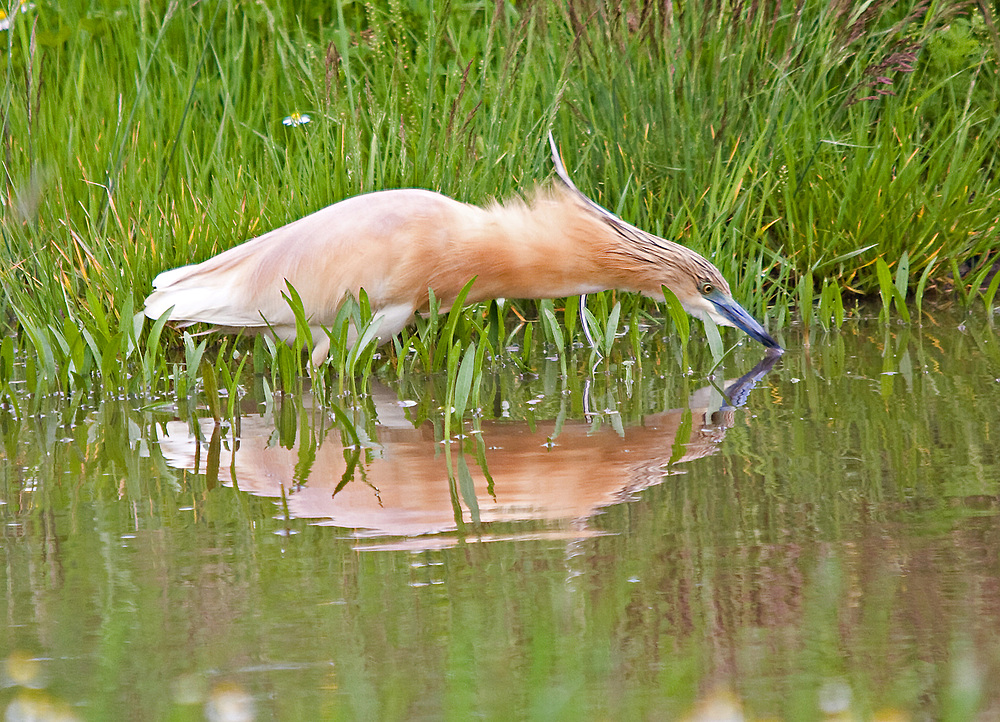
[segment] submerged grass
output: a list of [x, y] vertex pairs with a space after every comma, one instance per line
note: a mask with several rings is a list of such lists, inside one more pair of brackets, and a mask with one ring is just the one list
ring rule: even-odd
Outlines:
[[[577, 184], [599, 202], [638, 225], [710, 256], [733, 283], [734, 296], [774, 329], [800, 318], [824, 328], [842, 325], [856, 298], [880, 296], [884, 318], [908, 319], [911, 300], [919, 323], [926, 295], [946, 290], [969, 306], [980, 297], [991, 314], [998, 285], [1000, 102], [996, 24], [988, 4], [877, 0], [859, 5], [768, 0], [758, 3], [522, 3], [338, 4], [335, 10], [303, 2], [257, 5], [211, 0], [201, 3], [39, 4], [0, 34], [5, 73], [0, 98], [4, 178], [0, 255], [0, 321], [9, 337], [0, 350], [0, 402], [13, 404], [16, 394], [97, 389], [149, 398], [235, 395], [248, 369], [264, 377], [267, 393], [293, 388], [309, 370], [304, 355], [262, 338], [218, 344], [133, 318], [156, 272], [210, 255], [349, 195], [385, 188], [425, 186], [474, 203], [527, 190], [551, 175], [545, 136], [553, 130]], [[535, 353], [558, 355], [563, 373], [576, 348], [589, 348], [591, 362], [637, 351], [645, 326], [663, 310], [636, 297], [608, 292], [586, 300], [491, 303], [422, 319], [389, 346], [345, 345], [349, 325], [371, 338], [370, 314], [361, 298], [331, 330], [333, 382], [314, 370], [325, 395], [362, 389], [370, 373], [446, 372], [455, 384], [453, 401], [469, 401], [487, 355], [531, 367]], [[687, 330], [668, 304], [678, 332], [677, 363], [688, 369]], [[202, 400], [221, 415], [233, 406]]]

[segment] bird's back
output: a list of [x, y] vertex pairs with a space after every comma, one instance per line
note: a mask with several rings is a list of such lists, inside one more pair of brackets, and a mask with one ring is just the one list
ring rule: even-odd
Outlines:
[[357, 294], [363, 286], [375, 310], [382, 310], [394, 317], [380, 335], [390, 336], [402, 328], [420, 300], [401, 295], [392, 280], [418, 246], [433, 254], [426, 246], [448, 241], [426, 237], [429, 228], [448, 228], [474, 218], [481, 210], [427, 190], [404, 189], [378, 192], [350, 198], [246, 242], [198, 264], [173, 269], [159, 274], [153, 282], [154, 292], [146, 299], [145, 314], [156, 319], [172, 307], [169, 319], [182, 325], [200, 322], [223, 328], [257, 330], [269, 327], [287, 341], [295, 337], [295, 317], [282, 294], [287, 292], [286, 281], [296, 288], [314, 328], [331, 325], [346, 294]]

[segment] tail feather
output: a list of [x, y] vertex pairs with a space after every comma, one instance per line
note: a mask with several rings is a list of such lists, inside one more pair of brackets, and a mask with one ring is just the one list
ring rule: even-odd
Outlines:
[[144, 312], [147, 317], [158, 318], [170, 310], [169, 320], [181, 326], [202, 322], [222, 327], [251, 326], [264, 326], [266, 322], [262, 318], [259, 310], [248, 308], [245, 304], [233, 303], [232, 299], [241, 297], [232, 293], [231, 283], [225, 274], [210, 274], [202, 272], [198, 266], [188, 266], [160, 273], [153, 282], [154, 291], [145, 300]]

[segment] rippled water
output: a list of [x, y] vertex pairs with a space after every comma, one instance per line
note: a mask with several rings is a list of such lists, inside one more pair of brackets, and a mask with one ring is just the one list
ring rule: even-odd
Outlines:
[[448, 444], [443, 440], [440, 378], [378, 387], [348, 410], [358, 422], [362, 446], [347, 440], [329, 412], [306, 398], [277, 398], [269, 408], [245, 398], [238, 429], [136, 404], [53, 401], [29, 419], [2, 418], [2, 610], [6, 681], [0, 699], [15, 720], [38, 710], [83, 719], [197, 719], [230, 711], [240, 719], [373, 719], [504, 718], [572, 719], [767, 718], [993, 719], [1000, 715], [1000, 465], [996, 453], [1000, 363], [996, 333], [984, 320], [943, 317], [921, 329], [862, 323], [835, 333], [785, 336], [790, 350], [770, 369], [753, 346], [741, 347], [717, 378], [678, 374], [676, 360], [652, 342], [638, 364], [612, 360], [560, 377], [558, 363], [539, 360], [535, 374], [502, 367], [488, 379], [481, 408]]

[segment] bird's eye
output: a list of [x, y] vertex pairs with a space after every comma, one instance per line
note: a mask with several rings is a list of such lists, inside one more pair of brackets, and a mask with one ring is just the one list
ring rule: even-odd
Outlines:
[[713, 293], [715, 289], [711, 283], [707, 282], [703, 282], [700, 289], [703, 295], [709, 295]]

